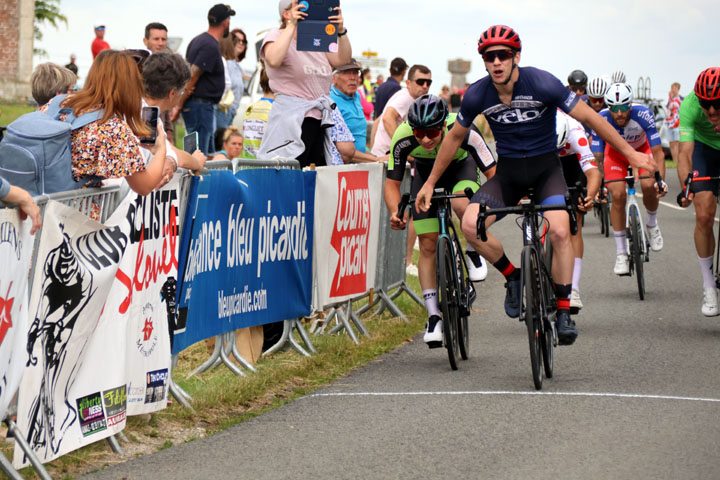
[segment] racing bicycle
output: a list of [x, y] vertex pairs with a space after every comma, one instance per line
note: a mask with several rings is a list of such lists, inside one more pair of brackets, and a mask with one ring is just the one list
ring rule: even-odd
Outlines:
[[[431, 198], [431, 202], [438, 202], [437, 215], [439, 223], [439, 231], [436, 250], [436, 270], [438, 301], [443, 317], [443, 343], [448, 353], [448, 358], [452, 370], [457, 370], [460, 358], [467, 360], [469, 353], [469, 329], [468, 322], [471, 306], [476, 296], [474, 287], [469, 279], [466, 261], [451, 215], [451, 200], [455, 198], [472, 198], [473, 190], [467, 187], [463, 194], [452, 194], [439, 187]], [[404, 193], [398, 207], [398, 217], [403, 218], [405, 208], [415, 202], [415, 197], [411, 198], [409, 193]]]
[[566, 210], [569, 215], [571, 232], [573, 236], [577, 231], [577, 219], [575, 213], [575, 204], [572, 200], [569, 192], [565, 192], [565, 203], [559, 204], [539, 205], [534, 202], [532, 189], [527, 198], [522, 200], [519, 206], [488, 209], [485, 201], [481, 201], [477, 221], [477, 238], [487, 242], [487, 232], [485, 223], [488, 216], [500, 214], [519, 214], [516, 222], [523, 232], [523, 246], [521, 260], [521, 306], [519, 320], [525, 322], [528, 334], [533, 381], [536, 389], [541, 390], [544, 376], [551, 379], [553, 375], [553, 350], [557, 345], [557, 336], [554, 315], [557, 309], [557, 299], [555, 295], [550, 266], [546, 259], [543, 241], [547, 231], [548, 221], [541, 213], [552, 210]]
[[[690, 192], [690, 188], [693, 182], [706, 181], [720, 181], [720, 176], [693, 177], [693, 173], [691, 171], [685, 181], [685, 189], [681, 194], [687, 200]], [[713, 271], [715, 279], [716, 288], [720, 288], [720, 273], [717, 268], [720, 268], [720, 241], [716, 241], [714, 265], [714, 269]], [[718, 233], [716, 240], [720, 239], [720, 222], [718, 225]]]
[[610, 227], [609, 217], [610, 203], [610, 198], [605, 189], [605, 182], [603, 178], [598, 194], [597, 200], [594, 204], [593, 209], [594, 216], [598, 218], [600, 222], [601, 232], [606, 238], [609, 237]]
[[[641, 216], [636, 194], [635, 183], [635, 179], [632, 173], [632, 168], [628, 165], [628, 175], [624, 178], [606, 181], [603, 183], [625, 182], [627, 187], [627, 196], [625, 208], [626, 220], [626, 248], [629, 258], [629, 272], [624, 276], [631, 276], [635, 274], [637, 281], [638, 291], [640, 300], [644, 300], [645, 296], [644, 263], [649, 262], [649, 238], [643, 221]], [[659, 186], [663, 186], [664, 184], [659, 171], [656, 171], [654, 177]], [[642, 176], [638, 179], [653, 178], [648, 176]]]

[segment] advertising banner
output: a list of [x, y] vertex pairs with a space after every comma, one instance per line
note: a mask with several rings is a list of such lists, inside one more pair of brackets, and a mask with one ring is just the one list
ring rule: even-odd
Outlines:
[[18, 388], [24, 367], [26, 356], [28, 316], [27, 282], [34, 237], [29, 234], [31, 226], [30, 220], [21, 223], [17, 209], [0, 209], [0, 263], [4, 272], [0, 280], [0, 420], [5, 417], [6, 411]]
[[314, 274], [317, 280], [317, 289], [314, 302], [317, 309], [361, 295], [374, 287], [381, 202], [382, 196], [382, 164], [368, 164], [349, 165], [318, 168], [315, 207], [315, 217], [319, 219], [314, 225]]
[[[19, 390], [17, 424], [26, 435], [26, 441], [44, 463], [85, 445], [108, 436], [120, 428], [109, 427], [102, 401], [104, 392], [92, 382], [79, 381], [79, 373], [87, 358], [88, 347], [118, 270], [119, 262], [129, 242], [129, 229], [124, 226], [106, 227], [69, 207], [50, 200], [46, 206], [30, 301], [30, 329], [26, 332], [27, 343], [23, 358], [26, 366]], [[98, 377], [122, 365], [116, 365], [111, 357], [92, 363]], [[16, 443], [14, 465], [18, 468], [27, 464], [27, 460]]]
[[[38, 311], [32, 311], [26, 368], [20, 389], [18, 423], [41, 461], [46, 462], [86, 445], [115, 434], [125, 428], [126, 416], [156, 411], [166, 407], [170, 362], [169, 322], [174, 323], [177, 268], [177, 221], [179, 180], [175, 178], [162, 189], [143, 196], [130, 192], [103, 226], [71, 208], [51, 201], [46, 208], [30, 305]], [[17, 446], [13, 463], [18, 467], [28, 462]]]
[[181, 282], [178, 299], [179, 316], [174, 330], [173, 353], [179, 352], [196, 342], [231, 330], [309, 315], [312, 291], [312, 257], [315, 181], [315, 173], [284, 169], [251, 169], [237, 172], [235, 176], [229, 171], [211, 171], [209, 175], [193, 179], [180, 247], [179, 275]]

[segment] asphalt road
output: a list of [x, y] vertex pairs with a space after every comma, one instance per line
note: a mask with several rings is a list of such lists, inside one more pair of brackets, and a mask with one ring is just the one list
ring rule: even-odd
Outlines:
[[[612, 274], [616, 247], [612, 238], [600, 237], [598, 220], [589, 215], [585, 225], [586, 248], [581, 289], [585, 307], [576, 318], [580, 335], [575, 345], [556, 349], [554, 379], [546, 379], [541, 393], [533, 389], [525, 326], [503, 314], [503, 278], [494, 270], [480, 287], [471, 322], [471, 358], [451, 372], [444, 349], [427, 350], [419, 334], [413, 341], [316, 393], [208, 438], [165, 450], [88, 476], [93, 479], [264, 478], [527, 478], [540, 479], [601, 478], [706, 479], [720, 476], [720, 317], [706, 318], [701, 315], [702, 285], [692, 240], [693, 212], [672, 208], [678, 190], [674, 172], [668, 172], [672, 190], [660, 209], [659, 220], [666, 246], [646, 264], [647, 299], [639, 301], [635, 279]], [[494, 227], [516, 261], [522, 236], [509, 218]]]

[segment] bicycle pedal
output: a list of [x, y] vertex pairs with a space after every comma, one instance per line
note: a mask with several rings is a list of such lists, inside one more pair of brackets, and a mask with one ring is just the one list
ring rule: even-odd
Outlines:
[[571, 306], [570, 309], [570, 314], [573, 315], [577, 315], [579, 313], [580, 309], [580, 308]]
[[428, 348], [433, 349], [442, 347], [442, 341], [434, 341], [430, 342], [427, 342]]

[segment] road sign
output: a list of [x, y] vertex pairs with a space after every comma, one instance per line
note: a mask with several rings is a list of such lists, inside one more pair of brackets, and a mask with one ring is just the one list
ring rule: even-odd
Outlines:
[[376, 68], [385, 68], [387, 65], [387, 59], [381, 58], [360, 58], [360, 62], [363, 67]]

